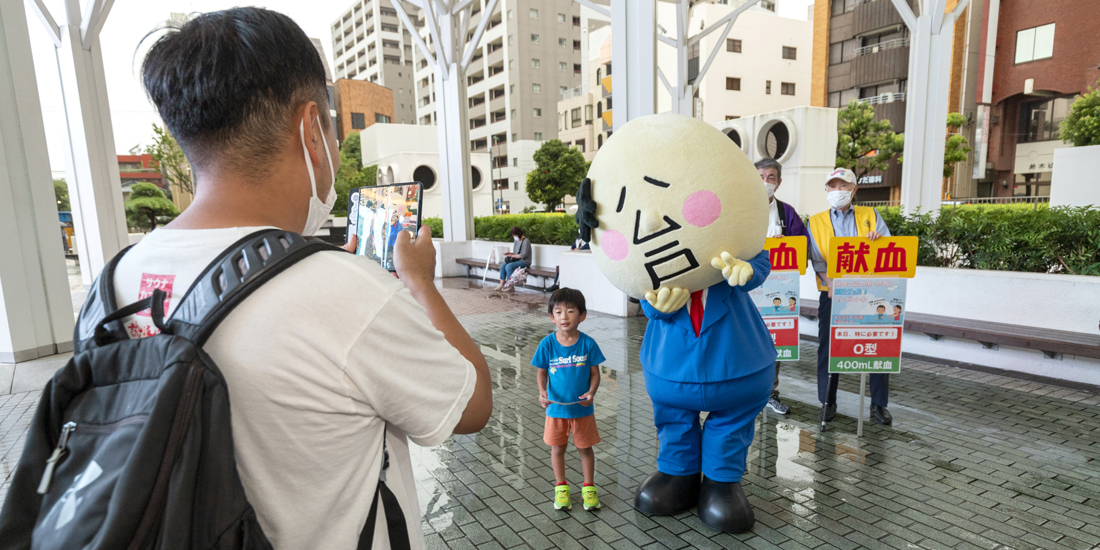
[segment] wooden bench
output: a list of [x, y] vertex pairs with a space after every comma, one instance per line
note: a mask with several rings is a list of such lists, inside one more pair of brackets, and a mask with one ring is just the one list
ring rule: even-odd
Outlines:
[[[996, 349], [1001, 345], [1037, 350], [1052, 358], [1057, 358], [1063, 354], [1100, 359], [1100, 335], [1023, 326], [1010, 324], [919, 313], [905, 313], [904, 330], [925, 333], [935, 340], [947, 337], [976, 341], [988, 349]], [[801, 300], [800, 315], [812, 319], [817, 319], [819, 304], [817, 300]]]
[[[546, 282], [555, 280], [556, 274], [556, 267], [538, 266], [531, 266], [527, 268], [527, 274], [541, 277], [543, 280], [543, 291], [549, 286]], [[486, 263], [485, 259], [471, 258], [460, 258], [455, 261], [461, 265], [465, 265], [467, 269], [467, 277], [472, 277], [471, 270], [475, 268], [485, 269]], [[492, 272], [499, 273], [500, 263], [492, 262], [487, 265]]]

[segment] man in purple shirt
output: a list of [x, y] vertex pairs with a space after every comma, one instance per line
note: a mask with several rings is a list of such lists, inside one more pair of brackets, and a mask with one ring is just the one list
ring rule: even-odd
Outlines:
[[[774, 194], [782, 182], [781, 176], [782, 168], [779, 162], [771, 158], [766, 158], [754, 163], [767, 189], [768, 194], [770, 211], [767, 237], [792, 236], [806, 236], [809, 243], [809, 234], [801, 218], [793, 207], [775, 198]], [[767, 407], [777, 414], [784, 415], [789, 413], [789, 407], [780, 401], [778, 387], [779, 381], [778, 362], [775, 362], [775, 378], [770, 398]]]

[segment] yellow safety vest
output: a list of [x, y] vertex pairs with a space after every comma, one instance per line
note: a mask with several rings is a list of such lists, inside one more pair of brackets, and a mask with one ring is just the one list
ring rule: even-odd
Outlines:
[[[828, 260], [829, 242], [835, 234], [831, 219], [831, 209], [819, 213], [809, 218], [810, 230], [818, 250], [822, 257]], [[857, 230], [857, 236], [863, 236], [877, 227], [877, 213], [873, 207], [853, 206]], [[821, 284], [820, 278], [814, 277], [819, 291], [828, 291], [827, 287]]]

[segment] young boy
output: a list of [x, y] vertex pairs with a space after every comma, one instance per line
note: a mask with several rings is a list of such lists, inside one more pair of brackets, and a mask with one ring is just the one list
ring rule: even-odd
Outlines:
[[606, 359], [593, 339], [579, 331], [579, 326], [586, 318], [585, 298], [580, 291], [563, 287], [551, 295], [548, 310], [557, 329], [541, 341], [530, 364], [538, 368], [537, 378], [540, 405], [548, 410], [544, 431], [544, 442], [551, 447], [551, 461], [556, 480], [554, 508], [567, 510], [571, 508], [570, 489], [565, 476], [565, 454], [569, 433], [573, 432], [573, 442], [580, 454], [584, 479], [582, 491], [584, 510], [600, 509], [594, 478], [594, 453], [592, 447], [600, 441], [594, 414], [593, 400], [600, 383], [598, 367]]

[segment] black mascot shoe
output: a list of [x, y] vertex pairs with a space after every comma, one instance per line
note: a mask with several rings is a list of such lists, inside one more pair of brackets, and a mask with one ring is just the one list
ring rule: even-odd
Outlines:
[[645, 479], [636, 491], [634, 507], [645, 515], [673, 515], [690, 510], [699, 503], [700, 485], [700, 475], [675, 476], [658, 472], [653, 473]]
[[743, 533], [751, 530], [755, 522], [753, 510], [743, 491], [739, 482], [718, 482], [703, 476], [698, 504], [698, 516], [704, 524], [714, 529], [730, 533]]

